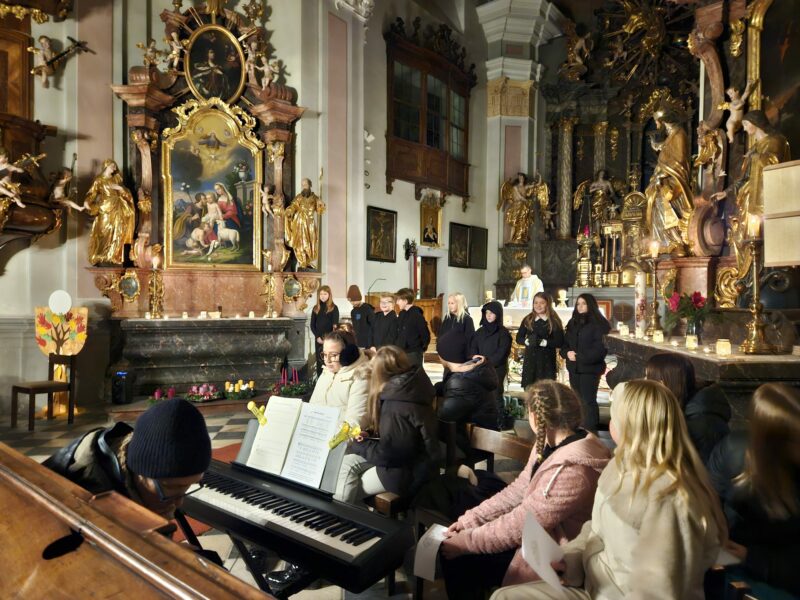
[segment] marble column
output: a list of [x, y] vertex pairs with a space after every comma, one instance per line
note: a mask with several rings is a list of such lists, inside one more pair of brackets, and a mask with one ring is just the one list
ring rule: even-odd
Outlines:
[[571, 235], [572, 201], [572, 186], [573, 164], [572, 158], [573, 150], [573, 129], [578, 120], [577, 117], [563, 117], [558, 121], [559, 135], [558, 178], [558, 218], [557, 235], [559, 239], [569, 239]]
[[606, 135], [608, 127], [608, 121], [603, 121], [595, 124], [593, 128], [594, 136], [594, 166], [593, 171], [595, 175], [599, 170], [604, 170], [606, 166]]

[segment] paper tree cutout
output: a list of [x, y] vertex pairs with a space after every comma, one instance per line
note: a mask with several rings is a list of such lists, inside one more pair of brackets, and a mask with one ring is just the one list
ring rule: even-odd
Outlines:
[[88, 308], [84, 307], [73, 308], [64, 314], [58, 314], [51, 311], [49, 307], [35, 307], [35, 320], [36, 342], [41, 351], [47, 356], [52, 353], [62, 355], [76, 355], [81, 351], [85, 343], [87, 335]]

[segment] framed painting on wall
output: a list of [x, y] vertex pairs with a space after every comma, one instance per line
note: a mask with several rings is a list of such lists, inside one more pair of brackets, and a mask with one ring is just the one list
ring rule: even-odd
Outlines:
[[486, 269], [487, 265], [487, 257], [488, 229], [480, 227], [471, 226], [469, 236], [469, 267], [477, 269]]
[[225, 28], [214, 24], [209, 24], [195, 30], [189, 39], [186, 50], [185, 69], [186, 80], [192, 93], [199, 99], [207, 100], [215, 96], [230, 104], [237, 99], [244, 89], [246, 73], [244, 66], [245, 61], [242, 48], [235, 36]]
[[466, 225], [451, 222], [449, 228], [449, 241], [448, 266], [460, 268], [469, 268], [469, 241], [470, 227]]
[[368, 206], [367, 211], [367, 260], [382, 262], [396, 262], [397, 232], [397, 212], [395, 211]]
[[207, 102], [191, 100], [178, 109], [178, 126], [164, 131], [162, 150], [162, 165], [165, 205], [165, 268], [261, 270], [261, 198], [263, 154], [263, 144], [254, 134], [255, 119], [238, 107], [231, 107], [215, 97]]
[[440, 247], [440, 242], [442, 219], [442, 209], [438, 201], [430, 202], [422, 201], [420, 204], [420, 235], [421, 245], [431, 247]]

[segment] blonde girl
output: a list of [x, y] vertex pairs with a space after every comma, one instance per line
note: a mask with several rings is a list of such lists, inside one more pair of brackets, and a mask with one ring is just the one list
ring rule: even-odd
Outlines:
[[468, 312], [466, 297], [461, 292], [456, 292], [449, 295], [447, 301], [448, 313], [444, 318], [436, 335], [441, 336], [452, 330], [461, 331], [469, 340], [474, 335], [475, 331], [474, 323], [472, 318]]

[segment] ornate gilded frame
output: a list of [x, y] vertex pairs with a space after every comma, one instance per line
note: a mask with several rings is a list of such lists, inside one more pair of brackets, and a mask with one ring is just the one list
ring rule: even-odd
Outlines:
[[[263, 163], [264, 143], [257, 138], [254, 131], [257, 125], [256, 119], [238, 106], [231, 106], [218, 98], [212, 98], [208, 100], [190, 100], [184, 104], [173, 109], [178, 119], [178, 125], [163, 131], [162, 152], [162, 173], [165, 222], [164, 242], [165, 268], [239, 270], [260, 271], [262, 259], [262, 215], [260, 190], [263, 186]], [[173, 220], [174, 208], [172, 162], [172, 155], [177, 143], [195, 134], [195, 126], [212, 112], [218, 117], [224, 120], [237, 144], [247, 150], [253, 158], [255, 191], [252, 202], [253, 231], [252, 240], [252, 260], [251, 264], [233, 263], [183, 263], [176, 261], [173, 252]]]
[[[438, 198], [424, 198], [420, 203], [420, 236], [419, 234], [420, 245], [430, 247], [437, 248], [442, 245], [442, 207]], [[425, 240], [426, 227], [428, 218], [432, 219], [437, 238], [437, 242], [430, 242]]]
[[[750, 14], [749, 25], [747, 31], [747, 67], [748, 79], [753, 79], [758, 78], [759, 80], [752, 90], [749, 101], [749, 109], [752, 110], [762, 109], [762, 88], [760, 80], [761, 44], [761, 34], [763, 30], [763, 26], [765, 14], [772, 4], [774, 0], [755, 0], [748, 9]], [[749, 135], [748, 137], [748, 147], [749, 145]]]
[[[195, 84], [191, 71], [193, 63], [190, 59], [193, 48], [198, 39], [210, 33], [219, 34], [226, 38], [232, 45], [236, 52], [239, 63], [240, 73], [239, 81], [236, 87], [236, 91], [228, 98], [222, 98], [223, 102], [231, 103], [236, 101], [242, 93], [245, 87], [246, 81], [245, 56], [238, 39], [227, 29], [221, 26], [214, 24], [207, 24], [195, 30], [189, 38], [186, 49], [186, 58], [184, 61], [184, 73], [186, 81], [193, 95], [197, 98], [204, 101], [211, 100], [200, 93]], [[221, 58], [220, 61], [225, 60]]]

